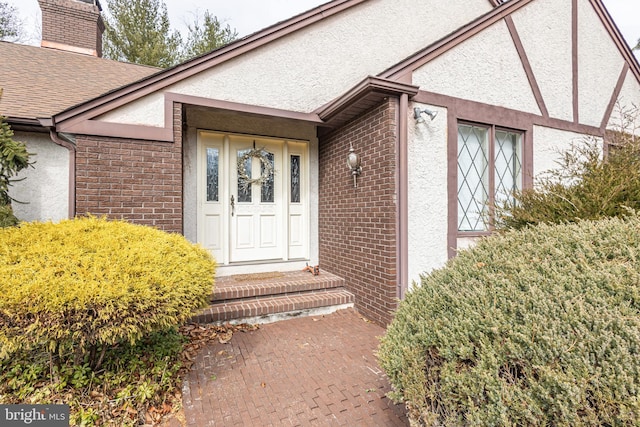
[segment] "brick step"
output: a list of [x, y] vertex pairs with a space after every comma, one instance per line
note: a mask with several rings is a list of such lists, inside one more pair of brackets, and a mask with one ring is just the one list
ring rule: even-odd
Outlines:
[[216, 278], [213, 294], [210, 299], [210, 305], [195, 315], [192, 320], [199, 323], [267, 323], [295, 316], [329, 313], [339, 308], [354, 306], [354, 296], [344, 288], [345, 280], [328, 272], [322, 272], [316, 276], [304, 271], [280, 272], [227, 276]]
[[[277, 274], [272, 277], [252, 279], [252, 275], [248, 275], [249, 279], [243, 279], [243, 276], [230, 276], [217, 278], [215, 283], [214, 292], [210, 300], [212, 303], [224, 301], [228, 301], [247, 298], [254, 298], [264, 296], [272, 296], [286, 294], [298, 294], [312, 291], [344, 287], [345, 282], [342, 278], [329, 273], [324, 272], [316, 276], [309, 273], [300, 271], [301, 272], [290, 272]], [[260, 275], [256, 275], [253, 277], [260, 277]]]
[[343, 308], [347, 306], [352, 306], [354, 302], [354, 295], [345, 289], [339, 287], [329, 289], [317, 290], [294, 294], [285, 294], [273, 296], [266, 296], [217, 302], [212, 304], [193, 317], [192, 320], [199, 323], [265, 323], [288, 318], [312, 314], [317, 309]]

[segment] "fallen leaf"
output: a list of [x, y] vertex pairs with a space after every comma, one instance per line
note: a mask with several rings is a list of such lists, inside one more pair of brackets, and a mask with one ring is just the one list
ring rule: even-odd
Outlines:
[[266, 387], [266, 383], [264, 382], [262, 382], [261, 385], [262, 388], [265, 388]]
[[218, 335], [218, 340], [221, 344], [225, 344], [229, 342], [232, 338], [233, 334], [233, 331], [232, 330], [228, 330], [223, 334], [219, 336]]

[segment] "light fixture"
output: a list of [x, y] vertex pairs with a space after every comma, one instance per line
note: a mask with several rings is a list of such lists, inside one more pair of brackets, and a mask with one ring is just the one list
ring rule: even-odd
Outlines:
[[422, 122], [425, 120], [424, 119], [422, 115], [424, 114], [430, 117], [432, 121], [434, 120], [437, 115], [437, 111], [433, 111], [426, 108], [422, 109], [418, 107], [414, 107], [414, 120], [415, 118], [418, 122]]
[[357, 178], [361, 173], [362, 170], [361, 165], [361, 160], [359, 155], [355, 151], [351, 143], [350, 144], [350, 148], [349, 153], [347, 159], [347, 165], [353, 177], [354, 184], [354, 188], [357, 188]]

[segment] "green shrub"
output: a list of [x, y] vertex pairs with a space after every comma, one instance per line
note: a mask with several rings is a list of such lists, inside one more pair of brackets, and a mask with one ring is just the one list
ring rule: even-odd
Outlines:
[[640, 229], [640, 219], [634, 216], [625, 220], [617, 218], [560, 225], [542, 225], [503, 233], [484, 239], [473, 249], [462, 252], [444, 268], [424, 277], [401, 304], [380, 345], [378, 357], [394, 388], [393, 399], [406, 402], [413, 425], [443, 426], [640, 426]]
[[15, 216], [12, 209], [11, 205], [0, 205], [0, 228], [16, 226], [20, 222]]
[[20, 179], [13, 179], [19, 172], [33, 165], [29, 158], [35, 154], [28, 152], [24, 143], [13, 140], [14, 134], [8, 123], [5, 122], [5, 117], [0, 116], [0, 205], [10, 205], [12, 201], [17, 201], [9, 195], [9, 188], [13, 182], [22, 180]]
[[73, 351], [79, 362], [89, 353], [91, 365], [100, 364], [96, 351], [106, 352], [108, 346], [126, 340], [133, 344], [148, 333], [165, 329], [189, 319], [193, 310], [203, 305], [212, 292], [215, 264], [207, 251], [190, 243], [180, 235], [167, 233], [148, 227], [90, 217], [53, 223], [22, 223], [17, 227], [0, 229], [0, 341], [0, 359], [15, 351], [42, 348], [54, 354], [62, 355]]
[[557, 168], [539, 177], [534, 188], [516, 192], [513, 198], [508, 198], [502, 205], [497, 207], [497, 227], [501, 229], [517, 228], [544, 223], [553, 223], [574, 222], [581, 219], [594, 220], [610, 217], [623, 217], [629, 215], [630, 210], [640, 210], [640, 158], [637, 142], [623, 134], [619, 134], [616, 143], [609, 152], [607, 156], [603, 156], [601, 142], [593, 140], [574, 145], [560, 155]]

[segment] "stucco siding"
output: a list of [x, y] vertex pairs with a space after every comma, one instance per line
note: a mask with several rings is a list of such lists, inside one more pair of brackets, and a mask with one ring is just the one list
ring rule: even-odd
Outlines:
[[424, 90], [468, 100], [504, 107], [536, 114], [540, 112], [521, 61], [505, 23], [500, 21], [421, 67], [413, 73], [413, 84], [419, 85]]
[[514, 23], [530, 63], [533, 72], [542, 95], [550, 117], [566, 120], [573, 120], [573, 77], [572, 54], [572, 5], [570, 1], [547, 0], [537, 0], [520, 9], [512, 15]]
[[[411, 0], [371, 0], [284, 37], [169, 87], [164, 91], [301, 112], [311, 112], [340, 95], [368, 75], [375, 75], [492, 9], [488, 0], [455, 0], [449, 1], [427, 0], [418, 4]], [[101, 120], [131, 124], [149, 123], [154, 126], [164, 121], [163, 111], [156, 99], [146, 103], [145, 98], [129, 107], [124, 107], [103, 116]]]
[[640, 85], [632, 72], [628, 71], [616, 104], [613, 110], [607, 126], [608, 129], [617, 130], [622, 130], [628, 132], [632, 132], [636, 134], [640, 134]]
[[154, 93], [132, 102], [114, 111], [105, 114], [98, 117], [97, 120], [112, 123], [122, 123], [136, 125], [142, 125], [156, 127], [162, 127], [165, 125], [164, 108], [164, 94], [161, 92], [154, 92]]
[[69, 214], [69, 163], [70, 155], [67, 149], [52, 142], [48, 134], [15, 132], [14, 140], [26, 143], [28, 151], [36, 154], [31, 158], [36, 162], [33, 167], [21, 172], [17, 178], [26, 178], [25, 180], [17, 182], [10, 188], [10, 195], [20, 201], [29, 203], [21, 204], [14, 202], [12, 206], [15, 214], [19, 219], [27, 221], [44, 220], [58, 221], [67, 218]]
[[558, 168], [557, 160], [559, 160], [561, 153], [570, 147], [572, 144], [584, 142], [591, 137], [588, 135], [540, 126], [534, 126], [533, 165], [534, 177], [538, 177], [541, 174], [550, 170]]
[[[447, 181], [447, 109], [433, 106], [418, 104], [413, 104], [409, 110], [411, 114], [409, 118], [408, 169], [408, 211], [409, 223], [408, 244], [409, 248], [408, 271], [409, 283], [420, 281], [420, 274], [427, 273], [444, 265], [448, 257], [447, 244], [448, 204]], [[417, 122], [413, 117], [413, 110], [416, 106], [438, 112], [436, 119]]]
[[579, 0], [578, 17], [578, 44], [579, 118], [580, 123], [599, 127], [602, 122], [608, 105], [617, 83], [624, 61], [615, 44], [608, 33], [588, 0]]

